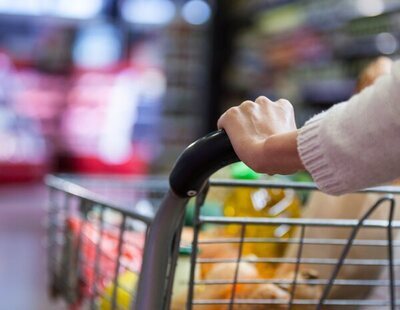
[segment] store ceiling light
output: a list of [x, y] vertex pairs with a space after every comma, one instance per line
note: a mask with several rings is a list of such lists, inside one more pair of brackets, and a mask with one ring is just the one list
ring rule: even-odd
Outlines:
[[12, 14], [33, 15], [40, 15], [42, 12], [42, 4], [38, 1], [34, 1], [14, 0], [0, 0], [0, 12], [8, 14]]
[[53, 14], [61, 17], [81, 19], [91, 18], [99, 14], [99, 13], [103, 7], [103, 0], [84, 0], [86, 1], [78, 0], [59, 0], [54, 3], [54, 10]]
[[10, 14], [35, 15], [52, 15], [61, 17], [81, 19], [91, 18], [97, 15], [103, 7], [104, 1], [102, 0], [84, 0], [86, 1], [78, 0], [32, 0], [28, 1], [24, 0], [0, 0], [0, 12]]
[[176, 8], [173, 2], [169, 0], [128, 0], [123, 3], [122, 10], [122, 14], [125, 20], [134, 23], [142, 24], [159, 25], [163, 25], [167, 24], [172, 21], [175, 15]]
[[357, 10], [358, 8], [359, 13], [365, 16], [375, 16], [379, 15], [383, 13], [385, 9], [385, 4], [383, 0], [357, 0], [356, 4]]
[[200, 25], [205, 23], [210, 19], [211, 13], [211, 9], [209, 5], [209, 4], [204, 1], [200, 0], [192, 0], [185, 3], [185, 4], [182, 9], [182, 15], [185, 20], [186, 21], [191, 24], [196, 25]]
[[390, 33], [380, 33], [376, 38], [376, 46], [379, 51], [380, 52], [384, 54], [388, 55], [392, 54], [397, 51], [398, 47], [398, 41], [395, 36]]

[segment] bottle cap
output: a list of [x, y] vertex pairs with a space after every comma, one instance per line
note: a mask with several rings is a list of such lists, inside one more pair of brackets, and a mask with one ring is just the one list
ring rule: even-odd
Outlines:
[[179, 251], [179, 253], [180, 255], [189, 256], [192, 254], [192, 246], [180, 246]]

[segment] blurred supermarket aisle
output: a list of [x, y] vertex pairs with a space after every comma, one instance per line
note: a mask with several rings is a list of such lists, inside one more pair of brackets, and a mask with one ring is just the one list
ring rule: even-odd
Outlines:
[[52, 304], [47, 300], [46, 277], [46, 261], [44, 243], [44, 227], [46, 196], [46, 188], [39, 183], [26, 185], [9, 185], [0, 187], [0, 309], [31, 310], [63, 309], [58, 305]]

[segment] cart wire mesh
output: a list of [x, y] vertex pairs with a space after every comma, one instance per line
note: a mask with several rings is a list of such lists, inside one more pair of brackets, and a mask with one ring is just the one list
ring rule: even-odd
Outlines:
[[[128, 309], [133, 298], [134, 286], [140, 271], [143, 249], [145, 242], [146, 232], [161, 200], [168, 188], [166, 179], [147, 178], [128, 179], [93, 178], [68, 176], [61, 178], [49, 176], [46, 181], [50, 189], [50, 203], [48, 213], [48, 271], [50, 276], [51, 290], [51, 295], [55, 297], [61, 296], [71, 307], [98, 309]], [[122, 301], [120, 306], [117, 301]]]
[[[283, 217], [265, 218], [209, 216], [203, 214], [202, 209], [207, 201], [207, 186], [196, 199], [193, 217], [193, 232], [190, 236], [191, 245], [190, 268], [187, 273], [187, 286], [182, 292], [172, 295], [172, 280], [167, 282], [165, 308], [182, 309], [362, 309], [395, 309], [400, 303], [396, 295], [399, 282], [397, 270], [400, 262], [395, 256], [400, 240], [396, 239], [400, 225], [395, 215], [396, 198], [400, 193], [399, 187], [388, 186], [366, 190], [358, 195], [376, 195], [375, 201], [358, 219], [288, 218]], [[142, 262], [141, 254], [146, 244], [146, 235], [161, 199], [169, 189], [166, 179], [95, 179], [90, 181], [78, 177], [66, 178], [49, 177], [46, 182], [50, 188], [50, 200], [48, 230], [48, 261], [52, 292], [53, 296], [61, 296], [70, 306], [94, 309], [131, 309]], [[254, 181], [212, 180], [208, 184], [217, 191], [243, 187], [273, 189], [289, 189], [299, 191], [316, 191], [315, 185], [306, 183]], [[245, 255], [243, 248], [250, 243], [261, 247], [271, 244], [281, 244], [294, 250], [292, 256], [273, 256], [261, 257]], [[247, 237], [246, 230], [256, 226], [269, 227], [291, 227], [296, 232], [288, 237]], [[274, 276], [243, 277], [243, 269], [267, 265], [286, 271]], [[341, 231], [340, 237], [319, 237], [309, 233], [317, 229], [324, 231]], [[220, 233], [233, 225], [238, 233], [232, 237], [222, 234], [203, 234], [211, 228]], [[360, 231], [373, 231], [372, 236], [385, 236], [385, 238], [358, 238]], [[205, 256], [207, 252], [224, 251], [228, 248], [233, 249], [229, 255]], [[377, 288], [385, 293], [366, 299], [365, 293]], [[201, 276], [209, 269], [223, 270], [215, 277]], [[176, 263], [180, 265], [180, 257], [171, 257], [169, 262], [174, 272]], [[337, 294], [335, 290], [348, 291], [348, 297]], [[308, 247], [313, 249], [313, 255], [306, 255]], [[180, 234], [183, 223], [182, 219], [176, 233]], [[349, 270], [357, 269], [359, 273], [354, 276]], [[330, 251], [336, 254], [331, 257], [325, 256]], [[383, 218], [374, 217], [378, 210]], [[363, 256], [364, 252], [372, 253], [371, 257]], [[382, 270], [385, 274], [378, 278]]]

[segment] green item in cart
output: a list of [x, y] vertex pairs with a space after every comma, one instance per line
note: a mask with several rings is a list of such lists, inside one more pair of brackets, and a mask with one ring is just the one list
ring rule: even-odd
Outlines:
[[239, 163], [232, 164], [231, 167], [231, 174], [233, 179], [242, 180], [257, 180], [261, 178], [261, 174], [258, 173], [253, 170], [242, 162], [237, 162]]

